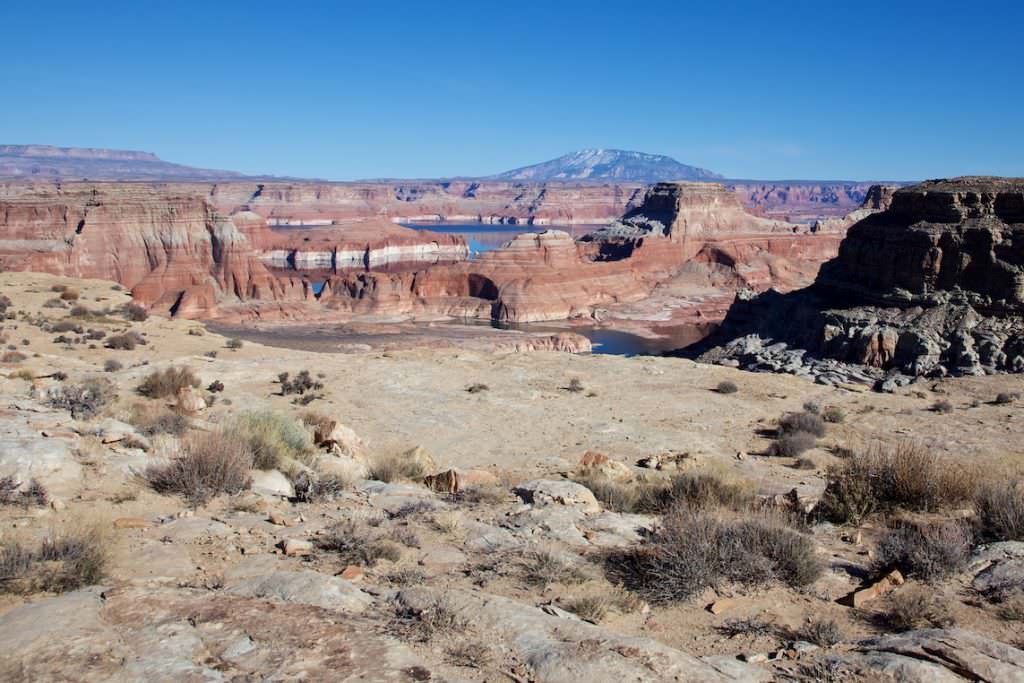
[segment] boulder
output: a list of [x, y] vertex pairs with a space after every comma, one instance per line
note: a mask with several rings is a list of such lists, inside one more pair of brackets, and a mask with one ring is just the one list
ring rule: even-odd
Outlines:
[[207, 408], [206, 400], [192, 386], [186, 386], [179, 389], [176, 398], [176, 403], [179, 410], [184, 413], [189, 414], [195, 414], [201, 412]]
[[1024, 681], [1024, 651], [1001, 642], [961, 629], [928, 629], [897, 634], [889, 634], [862, 641], [855, 646], [860, 654], [847, 656], [848, 661], [885, 673], [904, 671], [906, 676], [897, 680], [919, 681], [926, 683], [933, 681]]
[[592, 451], [587, 451], [581, 458], [575, 472], [582, 477], [597, 477], [620, 482], [630, 481], [634, 476], [632, 470], [624, 463], [610, 459], [607, 455]]
[[362, 460], [366, 459], [365, 445], [360, 437], [351, 429], [337, 420], [332, 419], [314, 425], [314, 442], [317, 446], [337, 455], [346, 456]]
[[17, 435], [0, 437], [0, 477], [13, 477], [23, 489], [34, 479], [42, 485], [48, 493], [69, 497], [77, 493], [82, 482], [82, 468], [73, 454], [70, 444], [63, 439], [51, 438], [41, 438], [36, 435], [21, 436]]
[[251, 477], [251, 487], [254, 492], [271, 496], [278, 496], [286, 498], [290, 498], [295, 495], [294, 488], [291, 481], [282, 473], [277, 470], [253, 470]]
[[567, 506], [590, 512], [598, 512], [601, 508], [593, 493], [583, 485], [567, 480], [549, 480], [540, 479], [527, 482], [514, 488], [514, 492], [525, 502], [539, 508], [557, 505]]

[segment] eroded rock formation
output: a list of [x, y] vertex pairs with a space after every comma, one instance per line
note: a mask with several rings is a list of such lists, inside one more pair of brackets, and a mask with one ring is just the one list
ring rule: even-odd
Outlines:
[[890, 208], [863, 218], [850, 228], [836, 258], [823, 266], [813, 287], [784, 297], [769, 295], [735, 305], [717, 341], [726, 344], [706, 357], [730, 360], [750, 368], [795, 371], [815, 375], [811, 368], [833, 360], [867, 367], [857, 372], [890, 387], [918, 375], [973, 374], [1024, 370], [1024, 179], [969, 177], [931, 181], [893, 192]]

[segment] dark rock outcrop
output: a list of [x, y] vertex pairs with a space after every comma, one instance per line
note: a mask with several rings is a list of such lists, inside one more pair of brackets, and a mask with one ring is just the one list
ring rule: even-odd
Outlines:
[[749, 369], [794, 372], [832, 383], [842, 380], [844, 372], [834, 361], [861, 366], [850, 379], [872, 378], [887, 388], [915, 377], [1024, 371], [1024, 179], [969, 177], [931, 181], [893, 192], [890, 208], [863, 218], [850, 228], [835, 259], [823, 265], [814, 286], [784, 296], [772, 293], [735, 302], [718, 334], [698, 349], [706, 360], [736, 364]]

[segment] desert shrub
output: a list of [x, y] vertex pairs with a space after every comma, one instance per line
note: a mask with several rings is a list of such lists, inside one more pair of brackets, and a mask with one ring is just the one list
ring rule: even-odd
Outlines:
[[97, 341], [106, 337], [106, 332], [103, 330], [88, 330], [85, 337], [89, 340]]
[[640, 513], [663, 513], [675, 505], [680, 504], [700, 508], [720, 506], [738, 510], [749, 506], [753, 499], [753, 492], [745, 482], [730, 482], [708, 472], [685, 472], [674, 477], [670, 480], [638, 481], [621, 482], [598, 476], [576, 478], [576, 481], [590, 489], [605, 508], [617, 512]]
[[736, 638], [742, 636], [750, 638], [760, 638], [774, 635], [778, 628], [770, 621], [758, 616], [728, 619], [714, 629], [719, 633], [729, 638]]
[[98, 527], [69, 528], [43, 539], [38, 547], [28, 549], [19, 541], [6, 541], [0, 549], [0, 590], [7, 592], [31, 593], [42, 591], [61, 593], [97, 583], [103, 578], [108, 559], [105, 536]]
[[385, 482], [392, 482], [402, 480], [420, 481], [426, 476], [427, 472], [422, 462], [417, 459], [397, 454], [388, 454], [375, 456], [370, 463], [368, 478]]
[[1024, 621], [1024, 586], [1004, 590], [998, 597], [998, 604], [996, 612], [1001, 618], [1007, 621]]
[[14, 370], [8, 374], [8, 378], [13, 379], [21, 379], [27, 381], [31, 381], [35, 379], [35, 372], [28, 368], [20, 368], [15, 370]]
[[79, 292], [76, 288], [70, 287], [66, 287], [61, 293], [59, 299], [66, 301], [73, 301], [77, 300], [80, 296]]
[[845, 412], [838, 406], [830, 405], [825, 407], [821, 414], [823, 420], [827, 423], [838, 424], [845, 421]]
[[614, 551], [606, 557], [605, 565], [609, 578], [655, 603], [668, 603], [688, 599], [709, 587], [716, 588], [727, 582], [756, 587], [777, 580], [795, 587], [807, 585], [817, 579], [823, 570], [811, 538], [792, 529], [777, 517], [766, 513], [742, 518], [730, 518], [715, 512], [678, 507], [666, 515], [663, 527], [649, 540], [624, 551]]
[[732, 394], [737, 393], [738, 389], [737, 385], [733, 382], [727, 380], [719, 382], [715, 389], [716, 392], [722, 394]]
[[17, 505], [25, 507], [34, 506], [42, 507], [48, 504], [49, 498], [44, 486], [33, 478], [24, 489], [19, 490], [20, 484], [13, 476], [0, 477], [0, 505]]
[[891, 594], [885, 607], [876, 617], [881, 626], [897, 631], [906, 631], [926, 627], [948, 627], [954, 622], [949, 614], [947, 605], [932, 589], [916, 585], [907, 585]]
[[21, 352], [15, 351], [6, 351], [0, 358], [0, 362], [5, 363], [19, 363], [26, 360], [27, 356]]
[[1020, 398], [1020, 394], [1016, 392], [1001, 392], [997, 394], [994, 402], [998, 405], [1004, 405], [1012, 403]]
[[991, 480], [980, 486], [974, 502], [979, 536], [985, 540], [996, 541], [1024, 541], [1024, 482], [1017, 480], [1005, 480]]
[[474, 383], [469, 386], [465, 389], [469, 393], [478, 393], [489, 390], [489, 386], [485, 384], [481, 383]]
[[478, 640], [461, 640], [446, 649], [447, 661], [453, 665], [477, 669], [483, 669], [491, 665], [495, 659], [495, 654], [492, 646], [485, 642]]
[[232, 338], [227, 340], [225, 347], [231, 350], [237, 350], [242, 348], [244, 344], [242, 340], [236, 338]]
[[184, 366], [170, 366], [161, 371], [155, 371], [146, 376], [142, 382], [137, 388], [137, 393], [150, 398], [161, 398], [174, 397], [183, 389], [187, 387], [198, 388], [201, 382], [190, 367]]
[[66, 304], [59, 299], [54, 298], [46, 301], [43, 305], [44, 308], [66, 308]]
[[592, 593], [571, 598], [563, 603], [564, 607], [578, 616], [582, 619], [596, 624], [601, 622], [607, 615], [610, 606], [610, 602], [607, 596]]
[[953, 412], [954, 408], [951, 402], [945, 399], [941, 399], [934, 402], [930, 409], [933, 411], [942, 414], [947, 414]]
[[717, 507], [739, 510], [749, 507], [753, 500], [753, 489], [746, 482], [728, 481], [711, 473], [701, 472], [685, 472], [672, 478], [669, 490], [669, 504], [673, 506], [682, 504], [692, 508], [703, 509]]
[[841, 465], [828, 469], [826, 489], [819, 506], [819, 512], [827, 519], [841, 523], [858, 523], [873, 512], [900, 508], [916, 511], [928, 511], [972, 501], [977, 489], [977, 472], [936, 455], [915, 442], [901, 442], [894, 446], [874, 445], [864, 451], [844, 460]]
[[524, 580], [531, 585], [546, 586], [557, 583], [566, 584], [574, 584], [581, 583], [588, 578], [568, 557], [551, 550], [541, 548], [526, 552], [521, 559]]
[[820, 414], [821, 408], [820, 404], [814, 401], [808, 400], [803, 405], [803, 411], [814, 414]]
[[188, 418], [181, 414], [164, 406], [145, 403], [137, 403], [133, 407], [128, 421], [143, 435], [150, 437], [160, 434], [169, 434], [175, 436], [181, 436], [187, 432], [190, 426]]
[[83, 305], [75, 305], [69, 310], [69, 316], [82, 318], [91, 316], [93, 313], [89, 308]]
[[207, 386], [207, 391], [214, 393], [218, 393], [224, 391], [225, 386], [221, 380], [215, 380]]
[[347, 490], [351, 488], [353, 482], [333, 474], [322, 474], [315, 476], [303, 471], [292, 480], [296, 499], [300, 502], [314, 503], [330, 501], [339, 497]]
[[149, 314], [144, 307], [134, 303], [126, 303], [121, 309], [121, 313], [129, 320], [137, 322], [141, 322], [147, 320]]
[[767, 450], [767, 455], [774, 457], [788, 457], [792, 458], [796, 457], [815, 446], [817, 442], [816, 438], [813, 434], [803, 431], [783, 433], [774, 441], [769, 446]]
[[105, 347], [114, 350], [134, 350], [136, 346], [148, 344], [145, 339], [140, 333], [133, 331], [109, 336], [105, 343]]
[[458, 608], [446, 597], [436, 597], [425, 609], [413, 610], [407, 608], [400, 610], [399, 617], [405, 627], [405, 631], [411, 639], [423, 642], [430, 642], [440, 637], [448, 639], [464, 633], [469, 628], [470, 623], [468, 619], [460, 615]]
[[835, 621], [831, 620], [812, 620], [802, 627], [799, 633], [800, 639], [826, 648], [832, 647], [843, 640], [841, 629]]
[[73, 332], [80, 335], [83, 331], [82, 326], [70, 320], [63, 320], [57, 322], [52, 325], [50, 331], [60, 333], [69, 332]]
[[813, 470], [817, 468], [817, 464], [812, 458], [804, 456], [796, 459], [795, 466], [796, 468], [802, 470]]
[[392, 541], [382, 538], [380, 534], [364, 524], [360, 524], [352, 520], [342, 520], [326, 529], [316, 540], [316, 544], [319, 549], [337, 554], [342, 562], [349, 564], [356, 564], [372, 566], [382, 559], [393, 561], [401, 560], [401, 549]]
[[307, 392], [318, 391], [323, 388], [323, 383], [318, 381], [314, 380], [308, 370], [302, 370], [293, 378], [286, 372], [278, 374], [278, 381], [281, 387], [281, 395], [287, 395], [296, 394], [303, 395]]
[[50, 291], [55, 293], [59, 293], [64, 291], [68, 287], [65, 285], [59, 284], [55, 284], [50, 287]]
[[929, 581], [947, 577], [960, 571], [966, 566], [972, 546], [972, 534], [966, 525], [956, 520], [927, 523], [900, 523], [884, 535], [879, 542], [875, 556], [875, 567], [882, 573], [897, 567], [906, 575]]
[[313, 451], [311, 436], [300, 422], [289, 416], [271, 411], [255, 411], [239, 414], [231, 423], [229, 427], [246, 445], [252, 456], [252, 466], [256, 469], [264, 470], [281, 468], [291, 462], [307, 460]]
[[788, 413], [782, 416], [778, 422], [778, 430], [780, 435], [799, 433], [808, 433], [819, 438], [824, 436], [826, 432], [826, 427], [825, 422], [821, 416], [815, 412], [811, 412], [806, 411], [795, 413]]
[[204, 353], [204, 356], [213, 359], [217, 358], [218, 354], [219, 353], [215, 350], [211, 350]]
[[574, 393], [578, 393], [583, 391], [584, 387], [581, 381], [578, 377], [574, 377], [570, 379], [568, 385], [563, 388], [567, 391]]
[[113, 383], [104, 378], [90, 378], [79, 384], [62, 384], [51, 391], [48, 400], [50, 406], [66, 410], [71, 413], [73, 419], [88, 419], [94, 417], [105, 407], [117, 398], [116, 389]]
[[195, 507], [203, 505], [220, 493], [234, 494], [249, 488], [252, 456], [247, 443], [231, 430], [220, 430], [212, 432], [193, 432], [183, 440], [182, 455], [165, 463], [150, 465], [145, 472], [145, 477], [151, 488], [160, 493], [180, 495]]
[[104, 363], [104, 371], [110, 373], [120, 371], [123, 367], [122, 363], [115, 359], [107, 359]]

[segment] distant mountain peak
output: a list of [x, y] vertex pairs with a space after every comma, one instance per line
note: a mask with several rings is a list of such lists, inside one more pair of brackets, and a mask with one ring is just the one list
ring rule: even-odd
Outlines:
[[564, 181], [628, 181], [648, 183], [672, 180], [687, 180], [710, 181], [721, 180], [723, 176], [706, 169], [683, 164], [668, 156], [625, 150], [594, 148], [576, 151], [546, 162], [511, 170], [491, 177], [499, 180]]

